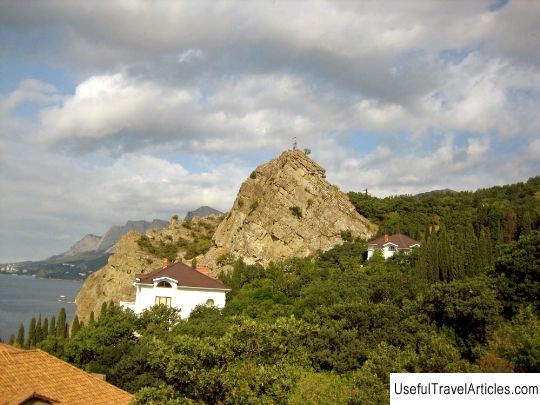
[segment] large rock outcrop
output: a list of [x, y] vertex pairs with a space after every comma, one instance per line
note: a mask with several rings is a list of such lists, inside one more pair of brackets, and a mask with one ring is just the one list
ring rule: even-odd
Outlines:
[[277, 158], [258, 167], [242, 185], [231, 210], [218, 227], [213, 238], [214, 245], [204, 258], [215, 272], [219, 272], [220, 259], [231, 254], [235, 257], [241, 257], [248, 263], [267, 263], [293, 257], [308, 257], [320, 251], [325, 251], [343, 242], [343, 238], [347, 236], [368, 238], [375, 233], [377, 227], [358, 213], [345, 194], [325, 179], [325, 170], [301, 151], [294, 150], [284, 152]]
[[[98, 317], [103, 302], [133, 301], [135, 297], [135, 289], [133, 285], [135, 275], [149, 272], [156, 269], [162, 264], [163, 258], [160, 254], [149, 250], [140, 243], [142, 234], [134, 231], [130, 231], [120, 239], [116, 245], [115, 253], [109, 257], [107, 265], [89, 276], [84, 282], [76, 298], [77, 314], [80, 320], [87, 323], [92, 311]], [[173, 218], [168, 226], [160, 230], [150, 230], [146, 232], [146, 246], [154, 246], [161, 247], [170, 245], [179, 246], [181, 241], [187, 243], [197, 240], [205, 239], [209, 240], [221, 218], [217, 216], [210, 216], [205, 218], [195, 218], [189, 222], [183, 222]], [[177, 255], [173, 260], [178, 261], [183, 260], [186, 253], [185, 249], [178, 247]]]

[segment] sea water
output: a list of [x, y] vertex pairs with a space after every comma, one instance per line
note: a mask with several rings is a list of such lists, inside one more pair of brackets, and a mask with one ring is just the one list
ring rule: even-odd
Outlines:
[[50, 319], [53, 315], [57, 317], [60, 309], [65, 308], [67, 321], [71, 322], [76, 309], [74, 301], [82, 283], [82, 280], [75, 280], [45, 279], [18, 275], [0, 274], [0, 337], [6, 343], [12, 333], [16, 336], [20, 323], [23, 322], [26, 336], [31, 318], [36, 316], [36, 322], [40, 313], [43, 320], [46, 316]]

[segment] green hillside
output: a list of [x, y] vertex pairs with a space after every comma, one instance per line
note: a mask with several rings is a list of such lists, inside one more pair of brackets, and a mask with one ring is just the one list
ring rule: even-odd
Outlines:
[[540, 372], [540, 181], [538, 177], [523, 183], [469, 192], [436, 193], [419, 196], [399, 196], [380, 199], [359, 193], [348, 194], [360, 213], [379, 224], [381, 233], [405, 233], [421, 241], [422, 246], [409, 255], [403, 254], [385, 262], [379, 255], [365, 262], [366, 240], [349, 241], [312, 259], [293, 259], [263, 267], [236, 261], [233, 272], [222, 275], [222, 280], [232, 288], [224, 310], [201, 307], [185, 322], [174, 311], [162, 306], [148, 311], [138, 318], [113, 306], [103, 308], [101, 317], [91, 325], [83, 326], [73, 337], [51, 336], [35, 344], [86, 370], [107, 374], [108, 381], [137, 395], [138, 403], [289, 403], [368, 404], [389, 403], [389, 372]]

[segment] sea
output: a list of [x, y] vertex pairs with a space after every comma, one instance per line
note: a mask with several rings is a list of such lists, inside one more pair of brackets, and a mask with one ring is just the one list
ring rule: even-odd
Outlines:
[[20, 275], [0, 274], [0, 338], [6, 343], [12, 333], [16, 336], [20, 323], [23, 322], [26, 334], [32, 317], [38, 317], [40, 313], [42, 318], [56, 316], [62, 307], [66, 309], [66, 317], [69, 323], [73, 319], [76, 309], [74, 302], [76, 296], [82, 284], [82, 280], [72, 280], [46, 279]]

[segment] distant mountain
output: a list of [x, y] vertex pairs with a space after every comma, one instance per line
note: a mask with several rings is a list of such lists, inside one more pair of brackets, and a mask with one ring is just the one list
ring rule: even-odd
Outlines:
[[83, 278], [107, 264], [108, 259], [114, 252], [117, 242], [126, 234], [132, 230], [143, 234], [152, 229], [160, 230], [170, 224], [166, 221], [155, 219], [151, 222], [142, 220], [136, 221], [128, 221], [122, 226], [112, 226], [103, 237], [92, 234], [88, 234], [71, 246], [67, 251], [40, 261], [28, 261], [16, 263], [0, 264], [0, 272], [33, 275], [48, 278], [79, 279]]
[[223, 213], [211, 207], [207, 206], [202, 206], [193, 211], [189, 211], [186, 215], [184, 219], [184, 221], [189, 221], [193, 219], [195, 217], [200, 217], [202, 218], [211, 215], [223, 215]]
[[130, 231], [135, 231], [143, 234], [151, 229], [160, 230], [167, 226], [169, 222], [158, 219], [155, 219], [151, 222], [142, 220], [136, 221], [127, 221], [125, 225], [121, 226], [112, 226], [101, 239], [95, 250], [100, 251], [109, 251], [122, 237]]
[[60, 256], [65, 258], [72, 257], [88, 252], [96, 251], [102, 238], [103, 237], [91, 234], [87, 234], [87, 235], [70, 247], [67, 251], [60, 255]]

